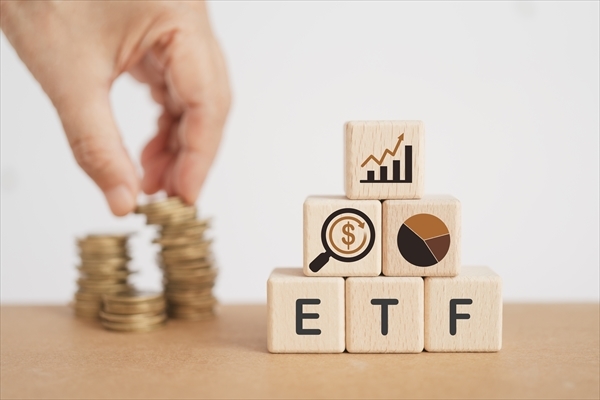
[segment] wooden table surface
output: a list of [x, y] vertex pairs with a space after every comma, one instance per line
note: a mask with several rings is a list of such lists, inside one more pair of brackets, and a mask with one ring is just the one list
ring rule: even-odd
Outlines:
[[262, 305], [234, 305], [221, 307], [219, 317], [211, 321], [195, 323], [171, 320], [164, 330], [141, 334], [125, 334], [106, 331], [99, 324], [76, 319], [66, 306], [2, 306], [1, 311], [1, 398], [344, 398], [599, 398], [599, 317], [599, 304], [544, 305], [528, 304], [506, 304], [504, 314], [504, 347], [500, 353], [437, 353], [384, 355], [347, 354], [299, 355], [269, 354], [266, 347], [266, 307]]

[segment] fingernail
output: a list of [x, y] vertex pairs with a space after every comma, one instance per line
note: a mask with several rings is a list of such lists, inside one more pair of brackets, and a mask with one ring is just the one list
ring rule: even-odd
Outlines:
[[110, 207], [112, 212], [116, 215], [119, 216], [125, 215], [133, 210], [135, 204], [135, 200], [131, 192], [126, 185], [122, 184], [106, 191], [105, 196]]

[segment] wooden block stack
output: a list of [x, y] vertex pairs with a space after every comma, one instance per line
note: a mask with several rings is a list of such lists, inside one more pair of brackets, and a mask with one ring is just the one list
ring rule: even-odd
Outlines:
[[461, 209], [459, 201], [450, 195], [423, 196], [424, 162], [424, 127], [421, 121], [375, 121], [371, 122], [350, 122], [345, 125], [345, 196], [311, 196], [304, 202], [304, 268], [276, 268], [268, 279], [268, 350], [275, 353], [372, 353], [461, 352], [491, 352], [500, 350], [502, 327], [502, 283], [500, 277], [487, 267], [461, 267]]

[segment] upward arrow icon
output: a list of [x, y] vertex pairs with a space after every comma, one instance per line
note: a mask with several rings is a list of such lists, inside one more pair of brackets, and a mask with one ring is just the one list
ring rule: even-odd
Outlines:
[[373, 155], [369, 155], [361, 165], [361, 167], [364, 167], [369, 161], [374, 160], [377, 165], [381, 165], [385, 159], [385, 157], [389, 154], [393, 158], [396, 154], [404, 138], [404, 133], [402, 133], [398, 138], [398, 140], [393, 150], [387, 149], [384, 151], [380, 159], [378, 159]]

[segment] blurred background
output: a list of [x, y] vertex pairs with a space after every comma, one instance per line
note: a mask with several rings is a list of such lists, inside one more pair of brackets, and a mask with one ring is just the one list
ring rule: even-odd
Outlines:
[[[422, 119], [426, 129], [426, 193], [449, 193], [462, 200], [463, 265], [488, 264], [503, 277], [506, 301], [599, 301], [599, 2], [419, 2], [210, 2], [209, 7], [214, 27], [228, 61], [235, 99], [220, 152], [198, 203], [201, 216], [212, 216], [216, 255], [221, 270], [216, 293], [222, 302], [265, 302], [267, 278], [273, 267], [302, 265], [302, 203], [310, 194], [343, 194], [343, 123], [348, 120]], [[71, 299], [75, 289], [77, 255], [74, 237], [92, 232], [136, 231], [133, 244], [135, 283], [144, 288], [160, 288], [160, 276], [150, 241], [153, 234], [141, 215], [113, 218], [102, 195], [74, 161], [53, 106], [2, 35], [1, 46], [1, 301], [5, 303], [64, 303]], [[136, 159], [154, 131], [159, 109], [152, 103], [148, 89], [127, 76], [120, 77], [111, 92], [114, 111], [128, 149]]]

